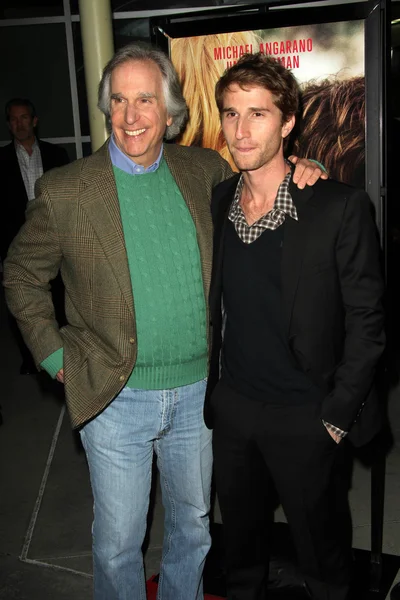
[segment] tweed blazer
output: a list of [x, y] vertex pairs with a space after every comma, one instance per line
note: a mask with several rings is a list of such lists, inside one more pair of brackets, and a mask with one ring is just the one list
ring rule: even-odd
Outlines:
[[[28, 204], [25, 223], [10, 247], [4, 270], [4, 281], [7, 303], [38, 366], [47, 357], [62, 346], [64, 350], [64, 378], [66, 399], [73, 427], [78, 427], [94, 417], [108, 405], [124, 386], [136, 362], [137, 348], [134, 300], [115, 181], [107, 143], [91, 156], [45, 174], [38, 182], [36, 199]], [[212, 188], [232, 175], [231, 167], [215, 151], [168, 144], [164, 146], [164, 156], [192, 216], [196, 229], [201, 259], [205, 298], [208, 298], [212, 258], [212, 227], [210, 204]], [[65, 288], [65, 305], [68, 324], [60, 330], [55, 319], [49, 284], [60, 269]]]

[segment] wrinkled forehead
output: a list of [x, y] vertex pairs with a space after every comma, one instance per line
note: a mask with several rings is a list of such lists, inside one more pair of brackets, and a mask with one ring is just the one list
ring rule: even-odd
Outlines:
[[133, 86], [139, 83], [146, 83], [149, 87], [154, 86], [159, 86], [163, 81], [161, 69], [153, 60], [149, 59], [144, 60], [130, 59], [116, 66], [111, 73], [111, 86], [124, 84]]

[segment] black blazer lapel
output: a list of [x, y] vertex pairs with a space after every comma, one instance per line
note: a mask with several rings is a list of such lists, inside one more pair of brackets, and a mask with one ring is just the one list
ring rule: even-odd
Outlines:
[[213, 259], [213, 265], [210, 290], [210, 302], [211, 310], [215, 309], [219, 310], [221, 305], [222, 279], [222, 268], [223, 248], [225, 232], [230, 207], [233, 201], [240, 175], [238, 174], [217, 186], [213, 193], [211, 208], [214, 230]]
[[10, 185], [13, 189], [13, 201], [17, 201], [21, 206], [25, 207], [28, 201], [25, 186], [22, 175], [18, 160], [17, 154], [13, 142], [7, 147], [9, 170], [6, 174], [6, 176], [11, 183]]
[[290, 217], [286, 217], [284, 236], [281, 267], [281, 279], [285, 332], [289, 337], [291, 319], [297, 288], [302, 266], [304, 251], [310, 232], [310, 226], [312, 222], [315, 209], [318, 202], [311, 187], [307, 186], [304, 190], [301, 190], [291, 182], [289, 187], [289, 191], [297, 210], [298, 222]]
[[40, 140], [38, 140], [41, 155], [43, 171], [44, 173], [53, 168], [54, 168], [55, 164], [54, 158], [52, 155], [51, 148], [50, 144], [46, 144]]
[[214, 229], [213, 246], [213, 262], [210, 288], [209, 301], [212, 330], [212, 349], [209, 370], [208, 384], [207, 386], [204, 410], [204, 417], [207, 427], [212, 428], [213, 424], [213, 416], [210, 407], [209, 399], [213, 390], [219, 379], [220, 373], [220, 355], [222, 343], [222, 331], [223, 327], [222, 308], [222, 270], [224, 239], [226, 227], [228, 219], [229, 209], [234, 198], [236, 188], [240, 175], [238, 174], [215, 187], [212, 194], [211, 209]]

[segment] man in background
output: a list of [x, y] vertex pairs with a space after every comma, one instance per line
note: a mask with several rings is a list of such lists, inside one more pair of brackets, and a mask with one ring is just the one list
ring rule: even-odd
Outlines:
[[[53, 168], [65, 165], [69, 162], [67, 152], [59, 146], [40, 140], [36, 134], [38, 119], [34, 105], [30, 100], [21, 98], [13, 98], [6, 103], [5, 110], [5, 115], [10, 133], [13, 139], [11, 143], [0, 149], [0, 177], [2, 188], [1, 199], [0, 252], [1, 261], [4, 262], [10, 244], [25, 220], [25, 212], [27, 205], [35, 196], [35, 182], [45, 172]], [[15, 337], [22, 357], [21, 374], [28, 374], [37, 372], [30, 353], [23, 341], [14, 320], [10, 317], [10, 326]], [[58, 307], [58, 313], [62, 312], [63, 292], [61, 281], [57, 278], [52, 285], [55, 303]]]

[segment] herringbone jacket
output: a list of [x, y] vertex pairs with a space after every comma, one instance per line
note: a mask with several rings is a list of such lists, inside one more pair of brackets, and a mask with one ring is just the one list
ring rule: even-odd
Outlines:
[[[11, 245], [4, 267], [4, 282], [8, 306], [17, 320], [25, 341], [38, 365], [60, 347], [64, 347], [64, 375], [66, 399], [73, 427], [78, 427], [98, 414], [123, 388], [135, 364], [137, 353], [134, 300], [114, 177], [107, 143], [93, 155], [45, 174], [37, 183], [37, 198], [28, 205], [25, 224]], [[180, 189], [195, 223], [201, 258], [205, 297], [208, 298], [212, 256], [212, 225], [210, 213], [211, 189], [232, 174], [229, 165], [214, 151], [167, 144], [164, 148], [165, 159]], [[59, 329], [54, 315], [49, 284], [59, 270], [65, 285], [67, 325]]]

